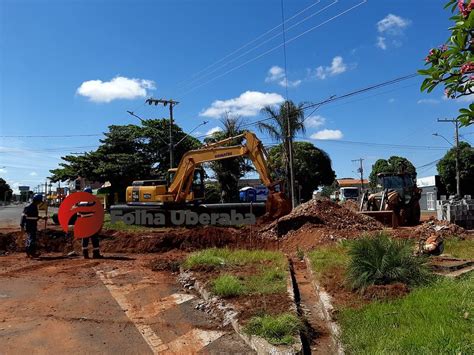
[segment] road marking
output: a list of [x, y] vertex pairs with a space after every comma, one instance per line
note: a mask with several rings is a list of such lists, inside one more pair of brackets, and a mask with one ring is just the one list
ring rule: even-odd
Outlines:
[[189, 301], [195, 298], [195, 296], [188, 294], [184, 294], [176, 293], [169, 296], [163, 298], [157, 301], [155, 301], [147, 305], [143, 306], [139, 312], [142, 316], [145, 315], [148, 317], [153, 317], [175, 306]]
[[179, 354], [188, 353], [195, 353], [199, 351], [203, 348], [221, 337], [225, 333], [221, 331], [208, 331], [200, 329], [192, 329], [192, 330], [165, 345], [170, 352]]
[[221, 337], [226, 332], [216, 331], [209, 331], [195, 328], [183, 335], [166, 344], [163, 341], [144, 320], [153, 317], [166, 310], [172, 307], [189, 301], [196, 297], [189, 294], [175, 293], [160, 300], [139, 309], [133, 304], [128, 301], [126, 296], [130, 291], [132, 285], [116, 285], [111, 278], [117, 276], [117, 273], [110, 274], [96, 268], [96, 273], [105, 286], [129, 319], [135, 326], [154, 354], [167, 353], [195, 353]]
[[96, 270], [96, 273], [99, 277], [117, 303], [137, 329], [154, 354], [157, 354], [167, 349], [163, 344], [162, 339], [152, 330], [150, 326], [144, 323], [142, 319], [137, 317], [136, 312], [133, 311], [133, 306], [128, 301], [125, 296], [120, 287], [116, 286], [106, 275], [104, 271], [100, 270]]

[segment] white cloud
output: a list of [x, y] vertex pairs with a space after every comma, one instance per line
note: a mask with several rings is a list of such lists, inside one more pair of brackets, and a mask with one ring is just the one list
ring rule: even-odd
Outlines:
[[285, 76], [284, 69], [278, 66], [272, 66], [269, 70], [267, 76], [265, 80], [265, 82], [272, 82], [280, 80], [284, 78]]
[[145, 97], [148, 95], [147, 90], [152, 90], [156, 88], [154, 82], [150, 80], [121, 77], [122, 76], [118, 76], [107, 82], [99, 80], [91, 80], [83, 82], [77, 90], [77, 94], [87, 97], [90, 101], [97, 102], [103, 102], [107, 103], [119, 99], [128, 99], [128, 100]]
[[326, 120], [325, 118], [319, 115], [314, 115], [316, 116], [311, 116], [306, 119], [305, 121], [305, 125], [308, 127], [312, 128], [316, 128], [321, 126], [325, 124]]
[[472, 103], [474, 102], [474, 94], [470, 94], [472, 95], [462, 96], [456, 99], [457, 102], [461, 102]]
[[386, 40], [385, 37], [379, 36], [377, 38], [376, 46], [382, 49], [382, 50], [386, 50], [387, 48], [387, 46], [385, 40]]
[[388, 40], [392, 46], [400, 47], [403, 43], [395, 37], [403, 35], [405, 28], [409, 26], [412, 22], [408, 19], [405, 19], [399, 16], [393, 14], [389, 14], [384, 18], [377, 22], [377, 30], [379, 34], [375, 45], [379, 48], [383, 50], [387, 50], [389, 46], [387, 42]]
[[217, 126], [215, 127], [214, 127], [210, 129], [206, 132], [206, 135], [211, 135], [217, 132], [221, 132], [222, 130], [222, 128]]
[[469, 103], [469, 104], [474, 102], [474, 94], [470, 94], [472, 95], [462, 96], [458, 98], [454, 99], [452, 99], [445, 96], [447, 95], [444, 95], [440, 98], [444, 101], [447, 101], [459, 103]]
[[318, 140], [336, 140], [344, 138], [343, 137], [343, 133], [339, 130], [335, 130], [325, 129], [320, 131], [319, 131], [311, 135], [310, 138]]
[[298, 80], [290, 81], [292, 80], [287, 80], [286, 76], [284, 72], [284, 69], [278, 66], [272, 66], [269, 70], [265, 79], [265, 82], [270, 83], [276, 83], [284, 88], [287, 84], [289, 88], [290, 87], [296, 87], [300, 85], [302, 81], [303, 80]]
[[340, 56], [335, 56], [332, 61], [331, 66], [325, 66], [327, 67], [320, 66], [316, 68], [315, 76], [320, 79], [325, 79], [327, 78], [325, 77], [338, 75], [343, 73], [347, 70], [347, 66], [344, 62], [342, 57]]
[[397, 35], [401, 34], [406, 27], [410, 25], [411, 21], [395, 15], [389, 14], [384, 18], [377, 23], [377, 29], [379, 33], [387, 33], [391, 35]]
[[439, 100], [433, 99], [421, 99], [417, 101], [417, 104], [439, 104], [440, 102]]
[[267, 106], [273, 106], [281, 103], [285, 100], [281, 95], [274, 93], [264, 93], [256, 91], [246, 91], [238, 97], [226, 100], [217, 100], [212, 103], [211, 106], [203, 110], [200, 114], [200, 116], [218, 118], [226, 113], [230, 113], [234, 115], [248, 117], [257, 115], [261, 109]]
[[7, 170], [3, 168], [0, 168], [0, 173], [7, 173]]
[[29, 174], [31, 176], [37, 176], [38, 175], [37, 172], [34, 171]]

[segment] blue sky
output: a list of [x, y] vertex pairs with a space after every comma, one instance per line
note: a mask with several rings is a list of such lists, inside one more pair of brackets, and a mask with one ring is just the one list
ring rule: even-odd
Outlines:
[[[279, 103], [285, 96], [285, 79], [289, 85], [289, 98], [296, 102], [315, 102], [373, 84], [412, 73], [422, 67], [428, 50], [443, 43], [449, 35], [449, 13], [443, 9], [444, 1], [430, 0], [410, 1], [338, 0], [284, 0], [286, 19], [299, 14], [287, 22], [287, 79], [284, 73], [284, 59], [280, 29], [260, 36], [281, 23], [280, 0], [187, 1], [99, 0], [52, 1], [0, 0], [0, 175], [13, 185], [39, 185], [67, 152], [82, 152], [98, 145], [99, 134], [112, 124], [139, 123], [125, 111], [130, 110], [143, 117], [167, 117], [167, 109], [146, 106], [143, 101], [149, 96], [179, 100], [174, 118], [188, 132], [203, 120], [210, 120], [197, 134], [203, 134], [219, 126], [218, 116], [226, 111], [242, 115], [247, 123], [263, 118], [259, 111], [262, 105]], [[435, 147], [448, 147], [447, 142], [431, 135], [437, 132], [452, 140], [453, 125], [435, 122], [437, 118], [453, 117], [464, 103], [444, 100], [441, 89], [429, 95], [418, 91], [422, 78], [414, 78], [398, 84], [322, 107], [309, 118], [306, 139], [328, 152], [338, 177], [357, 176], [357, 166], [351, 159], [363, 158], [366, 175], [376, 159], [397, 155], [407, 156], [417, 167], [443, 157], [444, 151], [439, 149], [353, 144], [359, 142]], [[18, 137], [32, 135], [73, 135], [94, 134], [94, 136], [32, 138]], [[435, 174], [435, 165], [420, 170], [419, 177]], [[471, 128], [461, 130], [472, 143]], [[271, 143], [270, 139], [257, 132], [265, 143]]]

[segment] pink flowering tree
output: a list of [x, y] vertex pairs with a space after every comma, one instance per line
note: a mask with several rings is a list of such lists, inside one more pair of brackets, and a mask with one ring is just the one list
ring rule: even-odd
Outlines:
[[417, 71], [422, 75], [426, 77], [421, 86], [421, 91], [431, 92], [436, 87], [440, 84], [444, 85], [445, 90], [445, 94], [448, 99], [455, 99], [463, 97], [473, 98], [467, 108], [462, 108], [458, 117], [462, 124], [466, 126], [474, 123], [474, 0], [449, 0], [445, 7], [450, 9], [454, 15], [450, 19], [455, 23], [450, 29], [451, 35], [446, 44], [439, 47], [431, 49], [425, 59], [426, 65], [430, 68]]

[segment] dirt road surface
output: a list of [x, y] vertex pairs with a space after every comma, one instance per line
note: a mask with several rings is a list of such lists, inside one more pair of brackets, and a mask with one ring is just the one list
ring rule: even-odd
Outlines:
[[157, 255], [142, 255], [134, 254], [100, 260], [68, 259], [59, 254], [48, 254], [37, 260], [26, 259], [23, 254], [17, 253], [0, 257], [0, 333], [1, 353], [11, 354], [22, 353], [63, 353], [70, 352], [93, 353], [156, 353], [253, 353], [230, 329], [221, 329], [218, 323], [203, 312], [195, 309], [196, 295], [185, 292], [176, 281], [176, 275], [166, 271], [154, 272], [149, 267], [149, 261]]

